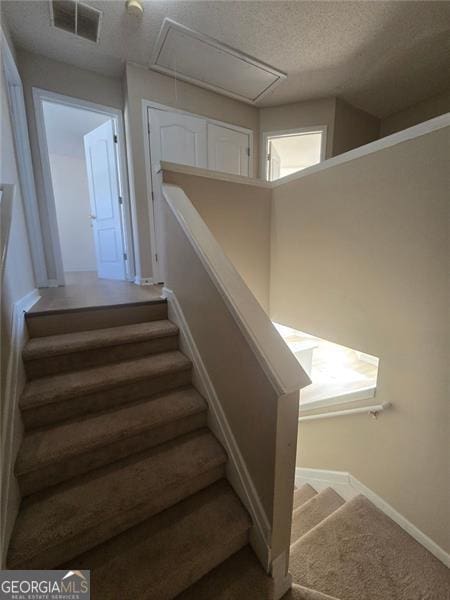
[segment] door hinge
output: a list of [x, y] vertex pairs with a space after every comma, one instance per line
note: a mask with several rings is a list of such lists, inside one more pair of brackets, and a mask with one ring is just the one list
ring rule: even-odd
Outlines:
[[159, 254], [155, 253], [155, 261], [158, 262], [158, 255]]
[[114, 134], [113, 139], [114, 139], [114, 143], [118, 143], [118, 138], [116, 134]]
[[247, 154], [250, 158], [250, 147], [247, 147]]
[[122, 205], [123, 205], [123, 197], [121, 196], [119, 196], [119, 204]]
[[123, 256], [123, 257], [126, 262], [127, 258], [127, 253], [124, 253]]

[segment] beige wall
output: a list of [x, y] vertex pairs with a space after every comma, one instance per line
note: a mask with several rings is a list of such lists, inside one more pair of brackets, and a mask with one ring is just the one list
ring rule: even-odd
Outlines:
[[200, 214], [219, 243], [263, 308], [268, 312], [269, 305], [270, 265], [270, 223], [271, 189], [267, 187], [262, 187], [217, 180], [206, 177], [164, 171], [164, 181], [175, 184], [182, 188]]
[[316, 100], [299, 102], [285, 105], [262, 108], [260, 110], [260, 130], [261, 140], [263, 132], [268, 132], [279, 131], [312, 126], [327, 126], [327, 141], [326, 158], [333, 156], [334, 123], [335, 117], [335, 97], [330, 97]]
[[29, 127], [30, 140], [40, 214], [48, 273], [50, 278], [56, 278], [55, 260], [53, 256], [42, 174], [32, 93], [32, 87], [36, 87], [119, 109], [123, 109], [123, 98], [121, 80], [109, 77], [105, 77], [87, 70], [81, 69], [34, 54], [19, 49], [17, 53], [18, 65], [23, 84]]
[[385, 118], [381, 122], [381, 137], [391, 134], [448, 112], [450, 112], [450, 89], [445, 92], [427, 99], [402, 111], [393, 114]]
[[354, 107], [348, 103], [340, 99], [336, 99], [336, 103], [333, 146], [333, 156], [338, 155], [371, 142], [379, 138], [380, 128], [380, 120], [366, 112]]
[[128, 64], [126, 68], [124, 87], [126, 95], [126, 116], [129, 135], [132, 166], [134, 177], [134, 193], [136, 201], [136, 215], [139, 231], [139, 252], [141, 260], [142, 277], [151, 277], [152, 273], [146, 181], [144, 146], [144, 134], [146, 127], [142, 117], [142, 98], [151, 101], [211, 118], [252, 129], [254, 133], [254, 164], [256, 173], [258, 162], [258, 129], [259, 117], [257, 108], [184, 82], [176, 81], [172, 78], [144, 68]]
[[449, 551], [448, 528], [443, 527], [448, 521], [448, 376], [449, 354], [448, 240], [450, 167], [450, 126], [429, 134], [301, 178], [274, 189], [272, 218], [271, 317], [279, 322], [379, 357], [380, 361], [377, 402], [392, 401], [393, 407], [374, 420], [362, 415], [304, 423], [299, 432], [298, 464], [303, 467], [349, 471], [378, 494], [443, 548]]
[[[279, 397], [242, 328], [236, 321], [223, 297], [168, 205], [162, 204], [166, 285], [175, 294], [196, 345], [204, 363], [223, 412], [266, 515], [271, 532], [268, 542], [271, 547], [270, 561], [289, 548], [293, 494], [293, 483], [295, 463], [296, 427], [298, 416], [298, 392]], [[220, 438], [221, 434], [214, 417], [210, 414], [210, 422], [214, 432]], [[230, 479], [238, 492], [242, 493], [242, 485], [235, 476]], [[215, 250], [206, 244], [206, 254]]]

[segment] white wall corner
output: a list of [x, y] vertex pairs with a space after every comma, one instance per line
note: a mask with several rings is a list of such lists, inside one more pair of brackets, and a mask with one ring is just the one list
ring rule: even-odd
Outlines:
[[14, 465], [15, 461], [14, 442], [15, 436], [21, 436], [22, 432], [17, 430], [19, 398], [25, 382], [21, 357], [22, 350], [28, 338], [25, 321], [25, 314], [40, 298], [37, 288], [33, 290], [14, 303], [12, 310], [12, 323], [10, 352], [7, 363], [4, 397], [2, 401], [3, 421], [1, 425], [1, 462], [2, 492], [0, 549], [1, 569], [5, 564], [7, 548], [15, 519], [18, 512], [20, 499], [14, 477]]
[[295, 482], [298, 487], [308, 482], [317, 492], [327, 487], [331, 487], [346, 500], [349, 500], [357, 495], [362, 494], [412, 537], [445, 565], [450, 568], [450, 555], [435, 542], [413, 524], [375, 492], [353, 476], [352, 474], [347, 472], [305, 468], [296, 468]]
[[179, 327], [179, 338], [180, 350], [191, 359], [193, 366], [193, 384], [208, 402], [208, 426], [226, 449], [228, 457], [226, 472], [228, 480], [250, 514], [253, 525], [250, 532], [250, 544], [267, 572], [271, 572], [271, 554], [270, 550], [271, 529], [269, 521], [247, 468], [215, 390], [189, 328], [181, 307], [173, 291], [167, 288], [163, 288], [162, 296], [168, 300], [168, 318]]

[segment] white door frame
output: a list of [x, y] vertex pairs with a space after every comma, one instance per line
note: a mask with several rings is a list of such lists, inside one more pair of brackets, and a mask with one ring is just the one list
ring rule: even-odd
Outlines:
[[[131, 222], [131, 212], [125, 146], [125, 139], [123, 117], [122, 112], [118, 109], [34, 87], [32, 89], [39, 148], [43, 177], [43, 181], [51, 234], [52, 248], [55, 260], [57, 276], [57, 285], [65, 284], [61, 249], [56, 214], [56, 208], [51, 175], [48, 146], [44, 120], [43, 103], [45, 101], [80, 109], [85, 109], [108, 116], [113, 120], [117, 137], [117, 155], [121, 193], [123, 204], [123, 237], [125, 245], [124, 251], [127, 255], [126, 266], [126, 279], [134, 282], [135, 272], [134, 249]], [[116, 201], [119, 205], [119, 197]]]
[[147, 201], [148, 208], [151, 239], [150, 238], [152, 257], [153, 281], [158, 282], [162, 281], [162, 273], [157, 259], [156, 238], [156, 227], [153, 203], [154, 199], [153, 180], [152, 182], [150, 132], [149, 109], [156, 109], [202, 119], [206, 121], [206, 125], [210, 123], [249, 135], [249, 145], [250, 149], [249, 164], [249, 178], [253, 177], [253, 130], [230, 123], [213, 119], [206, 116], [152, 101], [142, 99], [142, 121], [144, 129], [144, 155], [146, 175]]
[[49, 282], [42, 234], [31, 153], [23, 88], [19, 72], [9, 45], [3, 31], [1, 31], [1, 49], [3, 66], [9, 104], [11, 121], [17, 158], [17, 165], [28, 236], [34, 273], [37, 287], [47, 287], [52, 284]]
[[327, 125], [322, 125], [320, 126], [314, 126], [291, 129], [274, 131], [263, 131], [262, 133], [260, 159], [260, 177], [267, 181], [267, 170], [268, 142], [270, 138], [274, 137], [291, 136], [289, 135], [312, 133], [322, 133], [322, 141], [320, 162], [322, 162], [326, 159], [327, 139]]

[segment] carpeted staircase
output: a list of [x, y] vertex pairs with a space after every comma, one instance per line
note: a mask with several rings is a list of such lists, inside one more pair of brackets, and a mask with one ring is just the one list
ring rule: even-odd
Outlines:
[[[226, 453], [207, 427], [207, 404], [191, 384], [191, 363], [178, 349], [178, 328], [167, 319], [166, 301], [28, 314], [26, 318], [30, 339], [22, 353], [28, 380], [20, 404], [26, 434], [15, 467], [23, 498], [9, 548], [8, 567], [12, 569], [90, 568], [93, 600], [248, 600], [273, 600], [273, 580], [265, 574], [248, 544], [250, 518], [225, 478]], [[448, 600], [448, 569], [361, 495], [346, 502], [330, 487], [318, 493], [307, 484], [295, 491], [290, 568], [295, 584], [282, 600]]]
[[294, 581], [323, 594], [327, 594], [339, 600], [450, 600], [450, 581], [448, 569], [437, 559], [364, 496], [359, 495], [346, 502], [331, 488], [325, 488], [318, 493], [307, 484], [295, 491], [290, 560], [290, 570]]
[[96, 600], [129, 600], [174, 598], [235, 553], [247, 547], [250, 522], [249, 516], [225, 479], [226, 453], [206, 426], [207, 404], [191, 384], [191, 363], [178, 349], [178, 329], [167, 318], [167, 303], [163, 300], [154, 302], [28, 314], [27, 321], [30, 338], [22, 354], [28, 381], [20, 401], [25, 437], [16, 462], [16, 472], [23, 498], [9, 548], [8, 567], [12, 569], [91, 568], [92, 596]]

